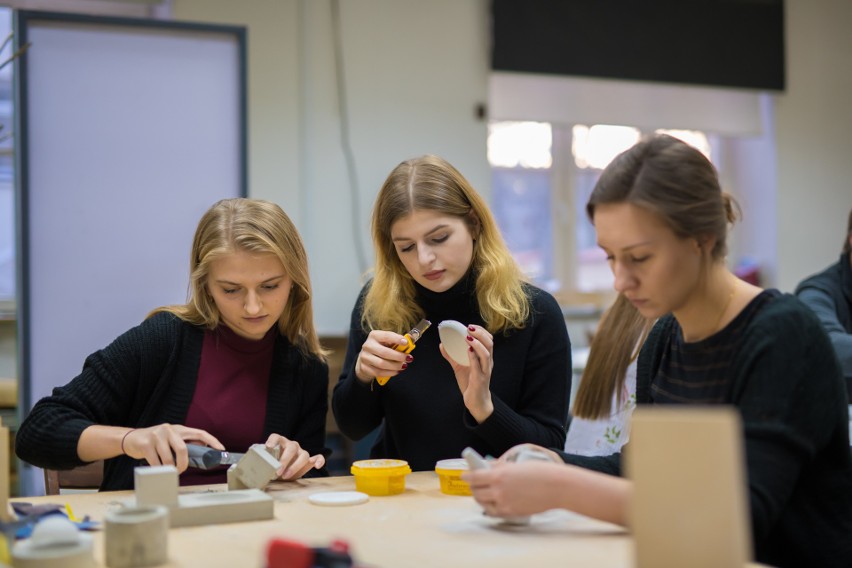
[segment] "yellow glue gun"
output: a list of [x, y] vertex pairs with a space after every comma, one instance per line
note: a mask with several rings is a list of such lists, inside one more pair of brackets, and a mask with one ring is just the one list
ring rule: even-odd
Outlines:
[[[419, 322], [407, 333], [403, 336], [407, 341], [407, 345], [399, 345], [394, 348], [397, 351], [405, 353], [410, 353], [415, 347], [415, 343], [427, 329], [431, 326], [431, 321], [424, 319]], [[381, 386], [385, 385], [391, 377], [386, 376], [384, 377], [376, 377], [377, 382]]]

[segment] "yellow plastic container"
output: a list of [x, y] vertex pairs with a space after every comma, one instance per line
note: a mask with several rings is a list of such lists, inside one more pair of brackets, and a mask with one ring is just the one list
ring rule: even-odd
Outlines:
[[370, 460], [360, 460], [353, 463], [351, 471], [355, 478], [356, 490], [372, 496], [382, 496], [400, 494], [405, 490], [405, 476], [412, 472], [407, 461], [392, 459], [372, 459]]
[[456, 459], [447, 459], [436, 462], [435, 470], [439, 477], [441, 492], [448, 495], [472, 495], [469, 484], [461, 478], [462, 473], [468, 470], [468, 465], [465, 459], [458, 458]]

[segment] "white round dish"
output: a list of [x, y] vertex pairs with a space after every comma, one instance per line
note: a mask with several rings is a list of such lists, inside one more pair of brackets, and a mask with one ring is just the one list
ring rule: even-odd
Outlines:
[[368, 501], [369, 497], [366, 493], [355, 491], [333, 491], [329, 492], [323, 492], [311, 494], [308, 499], [312, 504], [323, 506], [346, 506], [360, 504]]
[[456, 363], [463, 366], [469, 366], [469, 359], [468, 355], [470, 346], [467, 340], [468, 332], [467, 327], [458, 321], [452, 320], [445, 320], [439, 323], [438, 328], [440, 338], [445, 350]]

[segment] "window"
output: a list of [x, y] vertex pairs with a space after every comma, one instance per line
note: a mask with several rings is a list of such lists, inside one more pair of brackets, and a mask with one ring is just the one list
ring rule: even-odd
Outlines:
[[[613, 125], [576, 125], [569, 127], [545, 123], [523, 122], [494, 122], [489, 126], [488, 155], [492, 167], [493, 183], [492, 206], [498, 223], [509, 248], [522, 269], [536, 284], [550, 291], [564, 290], [585, 292], [608, 291], [612, 289], [612, 275], [603, 252], [597, 245], [594, 229], [586, 215], [585, 206], [602, 171], [613, 158], [639, 141], [643, 134], [649, 133], [633, 127]], [[656, 130], [679, 138], [696, 147], [710, 158], [711, 147], [706, 135], [698, 131], [676, 130]], [[559, 140], [569, 141], [560, 146]]]
[[549, 288], [554, 278], [552, 222], [550, 213], [551, 197], [552, 134], [550, 124], [529, 122], [493, 123], [489, 128], [488, 147], [489, 160], [492, 165], [492, 208], [498, 224], [510, 250], [523, 271], [536, 282]]

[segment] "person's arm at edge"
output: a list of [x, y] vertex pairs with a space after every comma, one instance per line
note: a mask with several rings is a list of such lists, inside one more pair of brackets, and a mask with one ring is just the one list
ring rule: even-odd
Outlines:
[[814, 287], [805, 287], [797, 292], [797, 297], [816, 314], [822, 326], [828, 334], [842, 368], [843, 373], [848, 385], [852, 382], [852, 334], [848, 333], [839, 321], [835, 304], [830, 295]]

